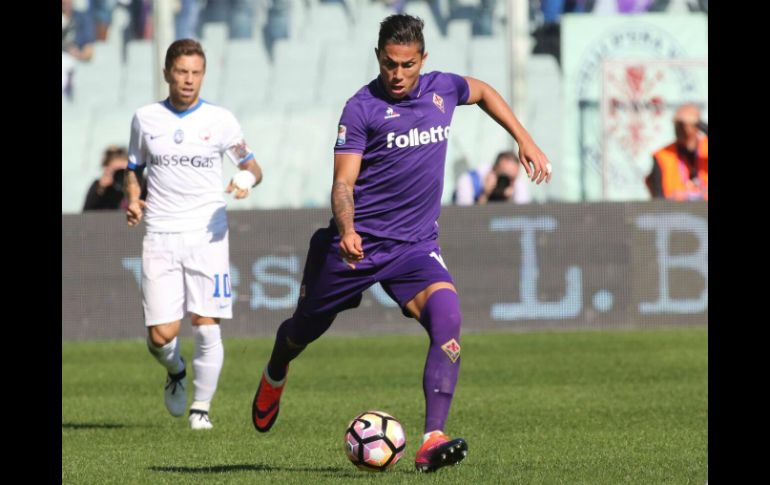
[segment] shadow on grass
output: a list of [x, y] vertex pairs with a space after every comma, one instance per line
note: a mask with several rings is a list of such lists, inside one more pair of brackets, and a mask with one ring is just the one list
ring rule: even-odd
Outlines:
[[[235, 464], [233, 465], [203, 466], [198, 467], [178, 466], [154, 466], [148, 467], [149, 470], [157, 472], [184, 473], [203, 474], [226, 473], [242, 471], [273, 472], [277, 471], [294, 472], [307, 472], [332, 476], [342, 478], [363, 479], [371, 476], [371, 474], [347, 468], [335, 467], [284, 467], [261, 464]], [[389, 470], [388, 474], [396, 473], [400, 474], [409, 473], [403, 470]]]
[[73, 429], [77, 430], [84, 429], [120, 429], [128, 427], [124, 424], [102, 423], [73, 423], [67, 422], [62, 424], [62, 429]]

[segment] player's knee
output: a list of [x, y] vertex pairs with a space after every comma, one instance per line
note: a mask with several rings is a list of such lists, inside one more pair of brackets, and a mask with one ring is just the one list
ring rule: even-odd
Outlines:
[[156, 348], [162, 347], [166, 345], [171, 342], [173, 338], [169, 339], [164, 336], [157, 333], [150, 332], [147, 339], [147, 343], [152, 346]]
[[202, 316], [192, 313], [191, 316], [191, 324], [194, 326], [208, 325], [215, 324], [220, 324], [220, 318], [206, 317]]
[[451, 333], [455, 334], [459, 334], [461, 329], [462, 321], [462, 317], [459, 306], [454, 309], [446, 313], [443, 319], [445, 327]]
[[172, 332], [168, 332], [157, 326], [149, 327], [148, 332], [148, 343], [155, 347], [162, 347], [166, 345], [172, 341], [176, 336]]
[[459, 336], [462, 323], [462, 315], [458, 295], [452, 290], [447, 288], [443, 288], [430, 295], [421, 312], [420, 321], [432, 335], [439, 332], [444, 335]]

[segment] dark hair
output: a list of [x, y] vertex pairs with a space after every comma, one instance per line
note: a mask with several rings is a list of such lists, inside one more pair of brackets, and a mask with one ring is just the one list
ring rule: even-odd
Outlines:
[[418, 17], [414, 17], [406, 14], [396, 14], [387, 17], [381, 22], [380, 27], [378, 43], [378, 50], [382, 51], [386, 44], [390, 43], [403, 45], [415, 42], [419, 44], [419, 51], [422, 55], [425, 50], [425, 45], [422, 30], [424, 26], [424, 21]]
[[205, 71], [206, 59], [205, 54], [200, 43], [193, 39], [181, 39], [173, 42], [167, 50], [165, 60], [165, 70], [170, 71], [174, 62], [178, 57], [183, 56], [198, 55], [202, 57], [204, 61], [204, 69]]
[[493, 167], [497, 167], [504, 159], [509, 158], [513, 159], [515, 162], [519, 162], [518, 156], [512, 151], [503, 151], [498, 154], [494, 163]]
[[102, 166], [105, 167], [113, 160], [117, 158], [128, 158], [127, 150], [123, 147], [114, 145], [110, 145], [104, 152], [102, 160]]

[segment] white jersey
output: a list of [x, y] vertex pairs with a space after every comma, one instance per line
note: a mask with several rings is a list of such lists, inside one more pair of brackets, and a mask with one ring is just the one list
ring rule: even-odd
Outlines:
[[216, 232], [227, 228], [222, 170], [223, 154], [227, 151], [234, 163], [243, 163], [254, 157], [244, 143], [241, 127], [231, 112], [201, 100], [194, 106], [181, 113], [166, 100], [139, 108], [133, 117], [129, 150], [129, 170], [148, 166], [146, 177], [148, 188], [144, 218], [148, 232], [183, 232], [205, 230]]

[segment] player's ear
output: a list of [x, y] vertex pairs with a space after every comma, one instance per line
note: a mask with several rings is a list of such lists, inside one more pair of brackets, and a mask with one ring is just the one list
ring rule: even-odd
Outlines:
[[170, 75], [168, 71], [164, 68], [163, 70], [164, 78], [167, 83], [171, 83]]

